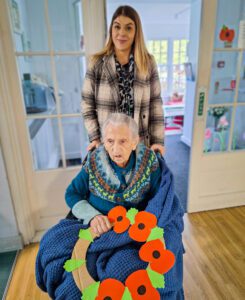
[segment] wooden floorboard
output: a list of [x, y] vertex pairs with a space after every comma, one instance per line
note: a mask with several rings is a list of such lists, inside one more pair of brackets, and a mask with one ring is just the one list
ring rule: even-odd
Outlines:
[[[186, 252], [184, 256], [184, 287], [186, 299], [195, 300], [207, 299], [210, 300], [221, 300], [225, 299], [230, 300], [241, 300], [245, 298], [245, 207], [234, 208], [197, 213], [190, 214], [186, 214], [184, 218], [185, 228], [183, 235], [183, 239]], [[38, 244], [32, 244], [20, 252], [7, 296], [7, 300], [43, 300], [51, 299], [36, 286], [34, 269], [36, 256], [38, 249]]]

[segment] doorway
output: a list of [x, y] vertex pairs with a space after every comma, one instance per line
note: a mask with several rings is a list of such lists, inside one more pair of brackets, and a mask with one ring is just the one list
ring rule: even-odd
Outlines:
[[158, 68], [165, 121], [165, 142], [166, 150], [165, 159], [174, 176], [176, 192], [185, 211], [187, 211], [189, 167], [192, 138], [193, 115], [194, 109], [197, 66], [201, 9], [201, 0], [195, 1], [186, 0], [186, 1], [179, 0], [173, 1], [167, 0], [163, 1], [156, 0], [150, 1], [144, 0], [138, 1], [134, 0], [126, 1], [119, 1], [107, 0], [107, 25], [109, 26], [112, 16], [117, 7], [121, 5], [129, 5], [136, 9], [140, 16], [144, 33], [146, 45], [150, 53], [154, 55]]

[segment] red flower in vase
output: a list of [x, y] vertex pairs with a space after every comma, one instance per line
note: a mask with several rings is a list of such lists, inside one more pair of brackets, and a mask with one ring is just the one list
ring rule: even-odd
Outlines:
[[230, 44], [233, 40], [235, 36], [235, 31], [232, 29], [230, 29], [226, 26], [224, 24], [221, 30], [219, 35], [220, 39], [220, 40], [230, 42]]

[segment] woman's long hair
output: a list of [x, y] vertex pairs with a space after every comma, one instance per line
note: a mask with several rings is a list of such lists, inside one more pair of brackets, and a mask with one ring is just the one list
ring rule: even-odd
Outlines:
[[149, 62], [151, 57], [145, 45], [142, 27], [140, 18], [136, 10], [129, 6], [125, 5], [126, 6], [121, 6], [117, 8], [117, 9], [113, 15], [110, 26], [109, 31], [109, 36], [107, 40], [106, 44], [103, 50], [97, 53], [92, 56], [92, 63], [94, 63], [103, 56], [107, 56], [111, 55], [114, 51], [114, 45], [112, 39], [112, 31], [113, 23], [116, 18], [120, 16], [124, 16], [130, 18], [135, 24], [136, 29], [134, 41], [132, 47], [135, 62], [140, 74], [143, 75], [147, 75], [148, 73]]

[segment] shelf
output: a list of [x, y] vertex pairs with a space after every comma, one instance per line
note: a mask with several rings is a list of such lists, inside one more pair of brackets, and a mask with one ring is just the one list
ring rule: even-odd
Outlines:
[[176, 104], [174, 105], [163, 105], [164, 113], [164, 117], [170, 117], [179, 116], [183, 116], [184, 114], [184, 109], [185, 105], [183, 104]]

